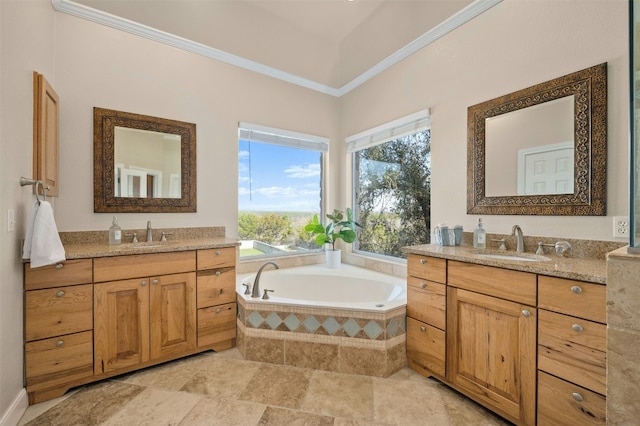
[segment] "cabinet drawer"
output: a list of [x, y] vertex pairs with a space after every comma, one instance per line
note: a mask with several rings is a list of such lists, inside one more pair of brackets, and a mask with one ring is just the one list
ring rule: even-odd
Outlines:
[[449, 261], [448, 270], [448, 279], [447, 284], [454, 287], [461, 288], [483, 294], [533, 306], [536, 306], [536, 294], [537, 290], [536, 279], [536, 274], [510, 270], [482, 265], [453, 261]]
[[235, 302], [236, 298], [235, 283], [236, 276], [234, 267], [228, 268], [206, 271], [201, 271], [197, 272], [197, 307], [201, 308], [228, 303]]
[[584, 426], [606, 424], [606, 400], [603, 396], [550, 375], [543, 372], [538, 372], [538, 425], [569, 426], [579, 425]]
[[422, 369], [435, 373], [443, 377], [445, 376], [445, 360], [446, 334], [444, 331], [408, 317], [407, 320], [407, 358], [411, 367], [419, 371]]
[[603, 324], [551, 312], [540, 309], [538, 317], [538, 368], [552, 374], [602, 394], [606, 394], [606, 326]]
[[41, 389], [75, 381], [93, 374], [93, 344], [91, 331], [87, 331], [38, 341], [25, 344], [25, 359], [27, 386], [29, 391]]
[[409, 254], [407, 259], [408, 275], [444, 284], [446, 284], [446, 270], [447, 264], [445, 259], [431, 257], [413, 254]]
[[87, 330], [91, 330], [93, 326], [93, 286], [89, 284], [74, 286], [52, 288], [48, 289], [26, 291], [25, 296], [25, 340], [29, 341]]
[[603, 323], [606, 323], [606, 286], [602, 285], [560, 278], [544, 276], [539, 276], [539, 307], [558, 312]]
[[94, 282], [100, 282], [129, 279], [133, 278], [163, 275], [195, 271], [196, 263], [196, 255], [195, 251], [185, 251], [183, 252], [159, 253], [98, 258], [94, 259]]
[[229, 247], [223, 248], [202, 250], [198, 250], [197, 255], [197, 269], [200, 270], [219, 268], [231, 267], [235, 266], [236, 258], [236, 247]]
[[80, 259], [78, 260], [70, 260], [47, 266], [31, 269], [29, 263], [24, 265], [25, 281], [25, 290], [29, 290], [42, 289], [54, 287], [91, 283], [93, 278], [92, 271], [92, 259]]
[[198, 322], [198, 347], [206, 346], [236, 338], [236, 303], [230, 303], [228, 304], [201, 309], [198, 310], [197, 320]]
[[407, 315], [413, 318], [431, 325], [443, 330], [446, 330], [446, 287], [445, 285], [409, 276], [407, 279]]

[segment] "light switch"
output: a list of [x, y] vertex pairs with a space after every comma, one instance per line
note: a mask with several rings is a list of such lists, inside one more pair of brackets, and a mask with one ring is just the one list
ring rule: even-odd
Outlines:
[[15, 232], [15, 210], [11, 209], [8, 209], [7, 214], [7, 231], [8, 233]]

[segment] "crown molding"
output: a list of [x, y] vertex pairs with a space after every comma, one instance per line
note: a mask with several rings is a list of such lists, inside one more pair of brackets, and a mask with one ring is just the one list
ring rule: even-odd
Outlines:
[[450, 32], [502, 1], [503, 0], [476, 0], [468, 6], [369, 69], [340, 88], [336, 88], [307, 79], [212, 47], [178, 36], [102, 11], [77, 3], [72, 0], [50, 0], [55, 11], [64, 13], [145, 38], [248, 70], [316, 91], [336, 97], [341, 97], [357, 87]]

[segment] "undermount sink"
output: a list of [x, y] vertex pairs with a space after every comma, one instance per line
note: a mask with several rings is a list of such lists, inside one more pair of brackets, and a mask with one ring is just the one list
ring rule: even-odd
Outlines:
[[487, 258], [501, 260], [519, 261], [534, 262], [550, 261], [551, 259], [548, 257], [538, 255], [534, 255], [526, 256], [514, 254], [503, 254], [485, 253], [481, 253], [476, 256], [483, 258]]

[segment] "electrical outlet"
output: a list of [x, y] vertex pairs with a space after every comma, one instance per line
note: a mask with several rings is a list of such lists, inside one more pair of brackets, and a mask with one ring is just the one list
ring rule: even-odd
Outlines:
[[613, 217], [613, 236], [617, 238], [629, 238], [629, 228], [630, 226], [629, 221], [629, 217]]

